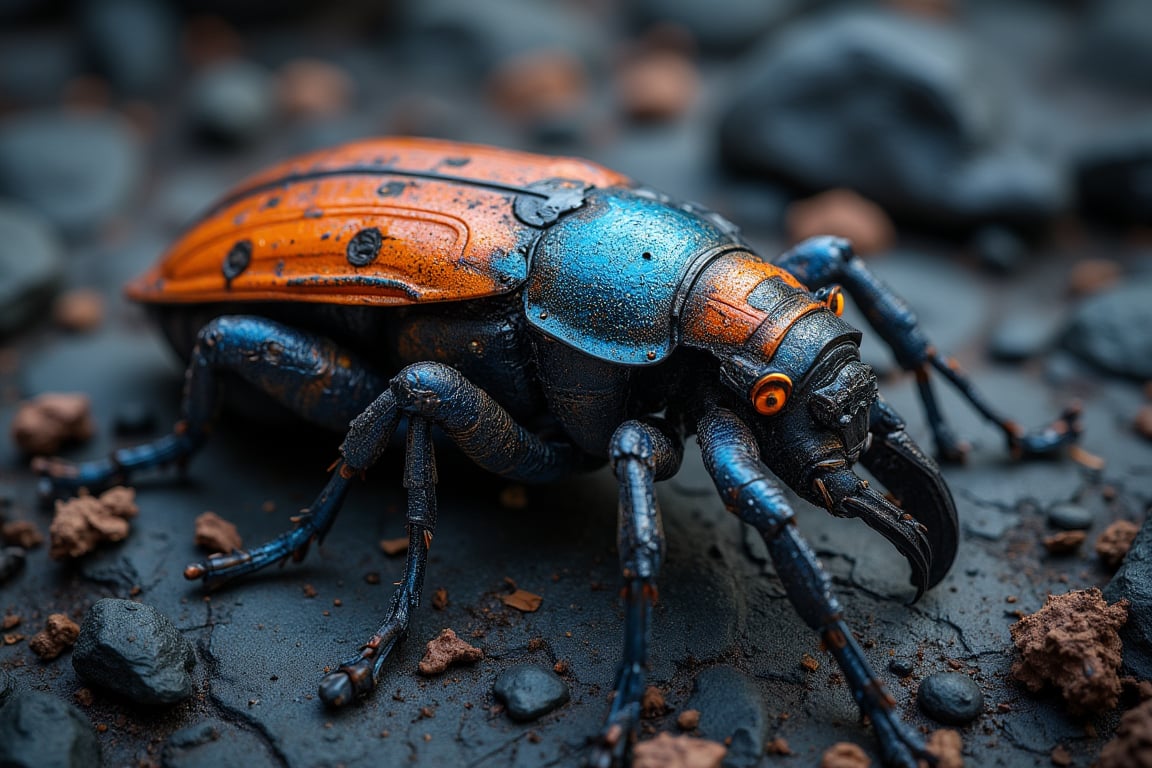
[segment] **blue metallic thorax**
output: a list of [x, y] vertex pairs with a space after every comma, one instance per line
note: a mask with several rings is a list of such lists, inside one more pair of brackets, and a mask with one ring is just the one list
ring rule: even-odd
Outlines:
[[694, 276], [717, 255], [742, 246], [736, 228], [716, 215], [687, 205], [677, 205], [643, 190], [613, 188], [589, 190], [582, 207], [566, 215], [543, 234], [534, 250], [523, 298], [528, 322], [546, 334], [590, 356], [619, 365], [649, 365], [665, 360], [677, 343], [676, 319], [680, 303]]

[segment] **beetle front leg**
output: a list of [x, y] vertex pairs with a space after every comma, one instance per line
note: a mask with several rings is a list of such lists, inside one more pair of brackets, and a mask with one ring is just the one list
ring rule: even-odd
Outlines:
[[793, 513], [783, 493], [767, 476], [760, 459], [752, 432], [732, 412], [716, 407], [706, 412], [697, 423], [697, 432], [706, 466], [726, 506], [760, 533], [791, 603], [807, 625], [816, 631], [844, 674], [855, 701], [874, 728], [885, 764], [902, 768], [916, 768], [919, 760], [935, 761], [917, 734], [900, 719], [895, 709], [896, 703], [876, 676], [842, 616], [840, 603], [831, 591], [830, 581], [813, 552], [796, 529]]
[[935, 370], [957, 389], [982, 417], [994, 425], [1003, 433], [1010, 452], [1016, 459], [1056, 455], [1063, 447], [1076, 442], [1081, 431], [1078, 406], [1070, 406], [1049, 426], [1027, 433], [1020, 425], [998, 413], [984, 398], [955, 360], [944, 356], [929, 342], [912, 310], [855, 255], [848, 241], [837, 237], [815, 237], [804, 241], [779, 257], [775, 262], [811, 288], [825, 288], [841, 283], [864, 313], [869, 323], [892, 350], [899, 366], [915, 375], [921, 399], [941, 460], [962, 461], [967, 447], [955, 437], [938, 406], [931, 382], [931, 371]]
[[623, 763], [639, 722], [641, 702], [645, 686], [652, 606], [657, 594], [655, 583], [663, 556], [664, 542], [654, 482], [672, 476], [679, 468], [682, 457], [682, 441], [662, 419], [645, 421], [627, 421], [616, 430], [610, 442], [609, 455], [619, 486], [618, 546], [624, 585], [622, 592], [625, 609], [624, 648], [615, 683], [611, 709], [588, 763], [595, 768], [609, 768]]

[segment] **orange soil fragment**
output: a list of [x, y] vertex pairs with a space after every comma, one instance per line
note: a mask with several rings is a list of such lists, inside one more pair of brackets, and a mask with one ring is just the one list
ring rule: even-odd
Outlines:
[[641, 709], [642, 717], [648, 719], [659, 717], [666, 713], [669, 709], [666, 703], [662, 692], [656, 686], [648, 686], [644, 691], [641, 702]]
[[0, 537], [7, 544], [21, 547], [25, 549], [30, 549], [40, 546], [44, 540], [44, 536], [32, 521], [12, 521], [4, 524], [0, 530]]
[[1152, 700], [1144, 702], [1123, 715], [1112, 740], [1103, 747], [1095, 768], [1152, 768]]
[[1130, 548], [1139, 530], [1139, 526], [1132, 522], [1124, 520], [1118, 520], [1109, 525], [1099, 536], [1095, 544], [1095, 550], [1102, 563], [1108, 568], [1112, 570], [1119, 568]]
[[54, 659], [76, 644], [81, 628], [65, 614], [58, 613], [49, 615], [45, 629], [33, 636], [29, 641], [29, 646], [33, 652], [42, 659], [46, 661]]
[[129, 520], [137, 515], [138, 509], [134, 501], [135, 493], [133, 489], [121, 486], [117, 486], [96, 497], [84, 495], [65, 501], [55, 501], [55, 517], [50, 527], [50, 556], [55, 559], [77, 558], [96, 548], [102, 541], [116, 542], [126, 538], [130, 529]]
[[[942, 729], [933, 732], [928, 739], [926, 746], [927, 750], [938, 758], [934, 768], [963, 768], [962, 741], [960, 734], [956, 730]], [[920, 761], [920, 765], [925, 768], [929, 768], [925, 761]]]
[[83, 394], [67, 393], [46, 393], [21, 404], [11, 424], [11, 435], [18, 448], [25, 454], [36, 456], [55, 454], [67, 443], [88, 441], [96, 431], [91, 415], [89, 398]]
[[765, 744], [765, 751], [767, 754], [780, 755], [789, 755], [793, 754], [789, 744], [786, 739], [779, 737], [775, 737]]
[[1060, 595], [1050, 595], [1042, 609], [1024, 617], [1010, 628], [1011, 636], [1022, 657], [1012, 667], [1012, 676], [1035, 693], [1050, 684], [1060, 689], [1071, 715], [1088, 715], [1115, 708], [1122, 687], [1117, 672], [1122, 660], [1121, 641], [1117, 633], [1127, 620], [1128, 604], [1125, 599], [1108, 606], [1099, 589], [1093, 588]]
[[852, 242], [854, 250], [861, 255], [890, 249], [896, 240], [895, 227], [886, 212], [877, 204], [848, 189], [834, 189], [791, 204], [786, 211], [785, 227], [790, 241], [795, 243], [816, 235], [835, 235], [847, 238]]
[[839, 742], [834, 744], [825, 751], [821, 757], [820, 768], [870, 768], [871, 760], [859, 746], [853, 743]]
[[380, 549], [388, 556], [396, 556], [407, 552], [409, 541], [408, 537], [400, 537], [402, 538], [386, 539], [380, 541]]
[[501, 601], [508, 606], [524, 612], [536, 612], [542, 603], [543, 598], [539, 595], [517, 588], [513, 593], [501, 596]]
[[199, 547], [214, 553], [229, 553], [242, 548], [242, 539], [235, 525], [211, 511], [207, 511], [197, 517], [195, 521], [195, 544]]
[[700, 711], [693, 709], [689, 709], [681, 712], [677, 718], [677, 726], [682, 730], [688, 731], [696, 729], [699, 725], [700, 719]]
[[1076, 530], [1070, 531], [1061, 531], [1043, 538], [1043, 544], [1048, 553], [1054, 555], [1067, 555], [1076, 552], [1087, 538], [1087, 532]]
[[104, 299], [99, 291], [92, 289], [76, 289], [61, 295], [54, 303], [52, 312], [55, 324], [65, 330], [77, 332], [90, 331], [100, 326], [104, 318]]
[[445, 672], [449, 667], [458, 664], [473, 663], [483, 658], [483, 651], [460, 639], [451, 628], [444, 628], [437, 637], [427, 642], [425, 655], [418, 665], [418, 670], [422, 675], [433, 676]]
[[637, 743], [633, 751], [633, 768], [719, 768], [727, 750], [723, 745], [719, 743], [687, 736], [675, 736], [662, 732], [653, 739]]
[[431, 602], [433, 608], [437, 610], [443, 610], [449, 605], [449, 598], [447, 588], [440, 587], [434, 591]]

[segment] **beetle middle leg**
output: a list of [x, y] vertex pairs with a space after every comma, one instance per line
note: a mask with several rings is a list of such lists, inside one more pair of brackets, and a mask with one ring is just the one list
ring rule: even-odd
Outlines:
[[658, 505], [653, 482], [671, 477], [679, 469], [683, 449], [681, 437], [663, 420], [627, 421], [616, 430], [610, 442], [609, 455], [619, 486], [618, 546], [624, 585], [622, 592], [625, 608], [623, 656], [617, 673], [611, 709], [590, 760], [593, 768], [607, 768], [622, 763], [639, 721], [641, 702], [645, 686], [651, 612], [656, 596], [655, 582], [663, 556], [664, 544]]
[[735, 414], [723, 408], [712, 407], [702, 415], [697, 424], [697, 432], [705, 465], [726, 505], [760, 533], [792, 605], [807, 625], [816, 631], [844, 674], [856, 703], [872, 723], [886, 764], [903, 768], [915, 768], [921, 759], [934, 763], [936, 759], [928, 753], [920, 737], [900, 719], [895, 709], [896, 703], [883, 687], [843, 618], [841, 606], [831, 590], [830, 581], [811, 549], [796, 529], [793, 513], [783, 493], [768, 477], [762, 465], [752, 432]]
[[341, 449], [340, 469], [354, 473], [368, 468], [380, 456], [395, 425], [395, 409], [408, 416], [408, 437], [404, 481], [408, 494], [407, 520], [409, 544], [403, 579], [392, 600], [386, 620], [355, 655], [321, 680], [319, 697], [329, 706], [340, 707], [374, 690], [386, 659], [407, 633], [411, 612], [419, 605], [425, 567], [435, 528], [437, 471], [429, 429], [435, 425], [481, 468], [510, 479], [538, 482], [554, 480], [577, 468], [579, 454], [566, 443], [547, 442], [515, 422], [503, 407], [453, 368], [439, 363], [427, 362], [409, 365], [390, 381], [388, 390], [353, 423]]
[[951, 431], [938, 405], [931, 381], [931, 372], [935, 370], [957, 389], [982, 417], [994, 425], [1003, 433], [1010, 452], [1017, 458], [1050, 456], [1078, 439], [1080, 431], [1078, 405], [1069, 406], [1050, 426], [1030, 432], [999, 413], [979, 392], [955, 360], [943, 356], [928, 340], [909, 306], [870, 271], [865, 263], [853, 253], [850, 243], [842, 238], [825, 236], [806, 239], [774, 261], [811, 288], [831, 288], [840, 282], [860, 307], [871, 325], [891, 349], [899, 365], [915, 375], [920, 396], [941, 460], [961, 461], [967, 448]]

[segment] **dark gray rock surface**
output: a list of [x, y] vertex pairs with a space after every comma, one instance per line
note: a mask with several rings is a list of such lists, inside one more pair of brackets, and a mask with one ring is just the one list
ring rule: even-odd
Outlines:
[[16, 680], [13, 674], [6, 670], [0, 669], [0, 708], [3, 707], [17, 690], [17, 685]]
[[282, 764], [268, 749], [258, 736], [236, 726], [219, 720], [209, 720], [181, 729], [170, 736], [161, 753], [163, 768], [216, 768], [233, 765], [255, 768], [271, 768]]
[[53, 694], [36, 691], [25, 691], [12, 696], [0, 710], [0, 764], [8, 768], [101, 768], [101, 749], [91, 722], [78, 708], [63, 701]]
[[529, 664], [515, 666], [504, 671], [494, 682], [493, 693], [507, 708], [509, 716], [516, 721], [525, 722], [534, 720], [556, 709], [568, 701], [570, 696], [567, 684], [553, 671], [541, 666]]
[[1092, 527], [1095, 517], [1091, 509], [1079, 503], [1067, 501], [1062, 501], [1051, 505], [1046, 511], [1047, 521], [1052, 527], [1063, 530], [1086, 530]]
[[0, 585], [12, 578], [23, 568], [26, 561], [27, 553], [22, 547], [7, 546], [0, 549]]
[[67, 233], [83, 233], [122, 210], [134, 197], [141, 183], [144, 158], [138, 138], [124, 118], [103, 113], [63, 112], [44, 111], [19, 114], [0, 121], [0, 195], [24, 202], [46, 216], [54, 224]]
[[270, 72], [254, 62], [237, 59], [215, 63], [201, 71], [190, 85], [189, 104], [189, 121], [195, 130], [207, 140], [227, 146], [238, 146], [253, 142], [266, 132], [275, 117], [275, 82]]
[[920, 220], [964, 226], [992, 220], [1028, 222], [1048, 219], [1071, 203], [1069, 172], [1061, 160], [1016, 123], [1022, 95], [1011, 91], [1011, 80], [997, 75], [992, 61], [952, 26], [879, 11], [850, 11], [827, 14], [797, 23], [769, 39], [749, 57], [742, 83], [736, 88], [723, 115], [720, 138], [722, 153], [731, 169], [787, 181], [806, 191], [848, 186], [882, 205], [890, 213]]
[[117, 92], [128, 97], [156, 96], [169, 83], [179, 55], [178, 18], [172, 4], [147, 0], [90, 0], [81, 5], [80, 28], [83, 49], [91, 67], [107, 78]]
[[80, 634], [72, 654], [72, 664], [80, 678], [89, 684], [118, 694], [139, 705], [170, 705], [188, 698], [194, 689], [189, 674], [196, 661], [192, 646], [166, 616], [152, 606], [127, 600], [106, 598], [95, 603], [82, 620]]
[[1143, 116], [1118, 121], [1118, 125], [1105, 128], [1091, 138], [1075, 158], [1077, 192], [1081, 208], [1089, 215], [1112, 224], [1146, 226], [1152, 225], [1152, 117]]
[[979, 686], [968, 675], [942, 672], [928, 676], [921, 681], [917, 693], [917, 701], [922, 711], [931, 718], [943, 724], [957, 726], [967, 725], [983, 713], [984, 705], [984, 698]]
[[1124, 650], [1124, 663], [1127, 670], [1139, 679], [1152, 680], [1152, 523], [1146, 520], [1137, 536], [1120, 568], [1102, 592], [1110, 604], [1124, 598], [1129, 601], [1129, 619], [1120, 632]]
[[1087, 299], [1075, 312], [1063, 336], [1063, 344], [1076, 354], [1107, 372], [1140, 380], [1152, 379], [1152, 276], [1143, 275], [1126, 280], [1117, 287]]
[[717, 666], [702, 671], [695, 679], [693, 691], [686, 707], [701, 712], [699, 731], [703, 737], [730, 744], [723, 764], [732, 768], [744, 768], [758, 764], [767, 732], [768, 721], [762, 691], [754, 678], [739, 670], [728, 666]]
[[23, 205], [0, 203], [0, 338], [7, 336], [31, 321], [42, 316], [46, 306], [63, 280], [64, 272], [63, 247], [53, 227], [42, 215]]

